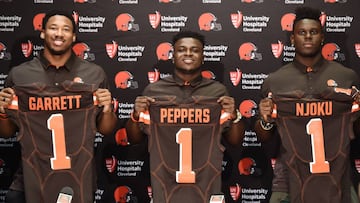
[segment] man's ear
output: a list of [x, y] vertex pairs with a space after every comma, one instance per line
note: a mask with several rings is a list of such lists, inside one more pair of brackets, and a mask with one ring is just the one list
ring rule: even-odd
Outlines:
[[73, 42], [77, 41], [76, 40], [76, 35], [74, 33], [73, 38]]

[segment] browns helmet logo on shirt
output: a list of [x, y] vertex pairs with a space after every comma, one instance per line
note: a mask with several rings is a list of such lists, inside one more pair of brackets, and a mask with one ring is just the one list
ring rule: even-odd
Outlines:
[[216, 76], [212, 71], [208, 70], [203, 70], [201, 73], [202, 77], [205, 78], [213, 80], [217, 79], [216, 78]]

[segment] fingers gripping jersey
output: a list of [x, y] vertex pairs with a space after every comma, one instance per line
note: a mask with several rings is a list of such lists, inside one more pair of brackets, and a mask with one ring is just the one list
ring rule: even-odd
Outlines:
[[229, 114], [222, 112], [221, 106], [217, 103], [216, 98], [194, 97], [190, 103], [182, 104], [178, 104], [175, 97], [162, 97], [160, 98], [155, 98], [155, 102], [150, 105], [149, 112], [142, 114], [140, 119], [144, 124], [145, 131], [149, 136], [150, 167], [151, 175], [151, 180], [154, 202], [173, 203], [188, 202], [205, 203], [209, 202], [211, 194], [217, 194], [221, 193], [221, 163], [223, 159], [223, 153], [224, 149], [220, 142], [222, 128], [221, 124], [229, 119]]
[[351, 138], [353, 134], [352, 127], [352, 107], [352, 97], [346, 94], [333, 91], [320, 95], [316, 98], [304, 99], [302, 93], [296, 92], [272, 95], [273, 100], [276, 105], [276, 109], [277, 117], [276, 121], [283, 145], [286, 150], [284, 159], [289, 167], [289, 184], [292, 202], [336, 202], [340, 203], [350, 202], [350, 184], [348, 175], [349, 159], [348, 161], [350, 136]]
[[95, 138], [96, 128], [96, 121], [95, 120], [98, 109], [94, 104], [94, 96], [95, 86], [67, 81], [57, 87], [50, 87], [43, 84], [32, 84], [24, 86], [15, 86], [14, 88], [17, 98], [11, 107], [16, 109], [7, 112], [19, 127], [19, 131], [18, 138], [22, 147], [22, 162], [24, 177], [25, 192], [27, 201], [43, 203], [55, 202], [61, 189], [66, 186], [71, 187], [74, 191], [73, 202], [89, 203], [93, 201], [92, 195], [94, 190], [94, 182], [93, 143]]

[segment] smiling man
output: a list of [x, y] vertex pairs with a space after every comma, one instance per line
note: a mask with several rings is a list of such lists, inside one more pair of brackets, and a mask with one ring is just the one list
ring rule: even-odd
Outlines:
[[[79, 58], [72, 52], [72, 46], [76, 39], [76, 27], [73, 17], [69, 13], [62, 11], [51, 11], [45, 15], [40, 36], [44, 41], [44, 50], [39, 56], [14, 68], [10, 71], [5, 84], [6, 88], [2, 89], [0, 93], [0, 135], [6, 137], [14, 135], [18, 131], [17, 137], [21, 145], [22, 155], [22, 169], [10, 188], [6, 202], [37, 202], [42, 203], [55, 202], [65, 194], [70, 194], [73, 202], [86, 203], [93, 202], [96, 181], [93, 145], [97, 131], [103, 134], [110, 134], [115, 126], [117, 119], [112, 109], [112, 98], [108, 86], [107, 77], [103, 69], [99, 66]], [[25, 189], [25, 197], [22, 196]]]
[[261, 90], [263, 98], [259, 105], [260, 118], [255, 126], [256, 133], [263, 140], [267, 140], [273, 133], [276, 127], [280, 135], [282, 146], [275, 165], [271, 203], [289, 202], [296, 203], [333, 202], [341, 203], [358, 202], [357, 200], [351, 200], [351, 194], [352, 185], [349, 173], [350, 171], [349, 155], [350, 141], [354, 136], [352, 129], [353, 123], [358, 114], [352, 112], [357, 109], [352, 104], [359, 101], [359, 95], [356, 87], [359, 87], [359, 78], [353, 70], [345, 67], [337, 62], [325, 60], [321, 55], [321, 51], [324, 40], [324, 32], [320, 20], [320, 10], [307, 7], [298, 7], [296, 11], [296, 17], [293, 24], [293, 31], [290, 37], [291, 44], [295, 47], [295, 56], [294, 61], [269, 74], [268, 78], [264, 82]]
[[174, 203], [187, 202], [208, 203], [212, 195], [221, 193], [221, 165], [224, 148], [221, 143], [222, 135], [230, 144], [239, 145], [244, 137], [244, 125], [240, 113], [236, 111], [234, 98], [230, 97], [224, 85], [216, 81], [202, 77], [201, 73], [203, 61], [204, 37], [197, 33], [189, 31], [183, 31], [173, 37], [174, 54], [173, 63], [175, 67], [173, 75], [163, 78], [155, 83], [149, 84], [145, 89], [142, 96], [136, 97], [134, 110], [127, 124], [127, 129], [130, 143], [135, 144], [141, 142], [148, 134], [149, 144], [151, 180], [153, 195], [153, 202]]

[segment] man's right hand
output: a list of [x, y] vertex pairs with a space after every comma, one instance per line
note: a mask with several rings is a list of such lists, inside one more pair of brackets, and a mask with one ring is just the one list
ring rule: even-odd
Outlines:
[[259, 113], [262, 119], [266, 122], [272, 122], [271, 115], [273, 110], [273, 106], [274, 106], [273, 102], [271, 98], [265, 98], [261, 100], [259, 106]]
[[135, 100], [133, 116], [133, 119], [138, 120], [139, 120], [140, 113], [143, 112], [147, 111], [149, 109], [150, 103], [155, 101], [156, 100], [152, 98], [147, 96], [138, 96]]
[[5, 108], [7, 108], [11, 103], [12, 99], [15, 94], [15, 91], [11, 88], [5, 88], [0, 91], [0, 113], [5, 113]]

